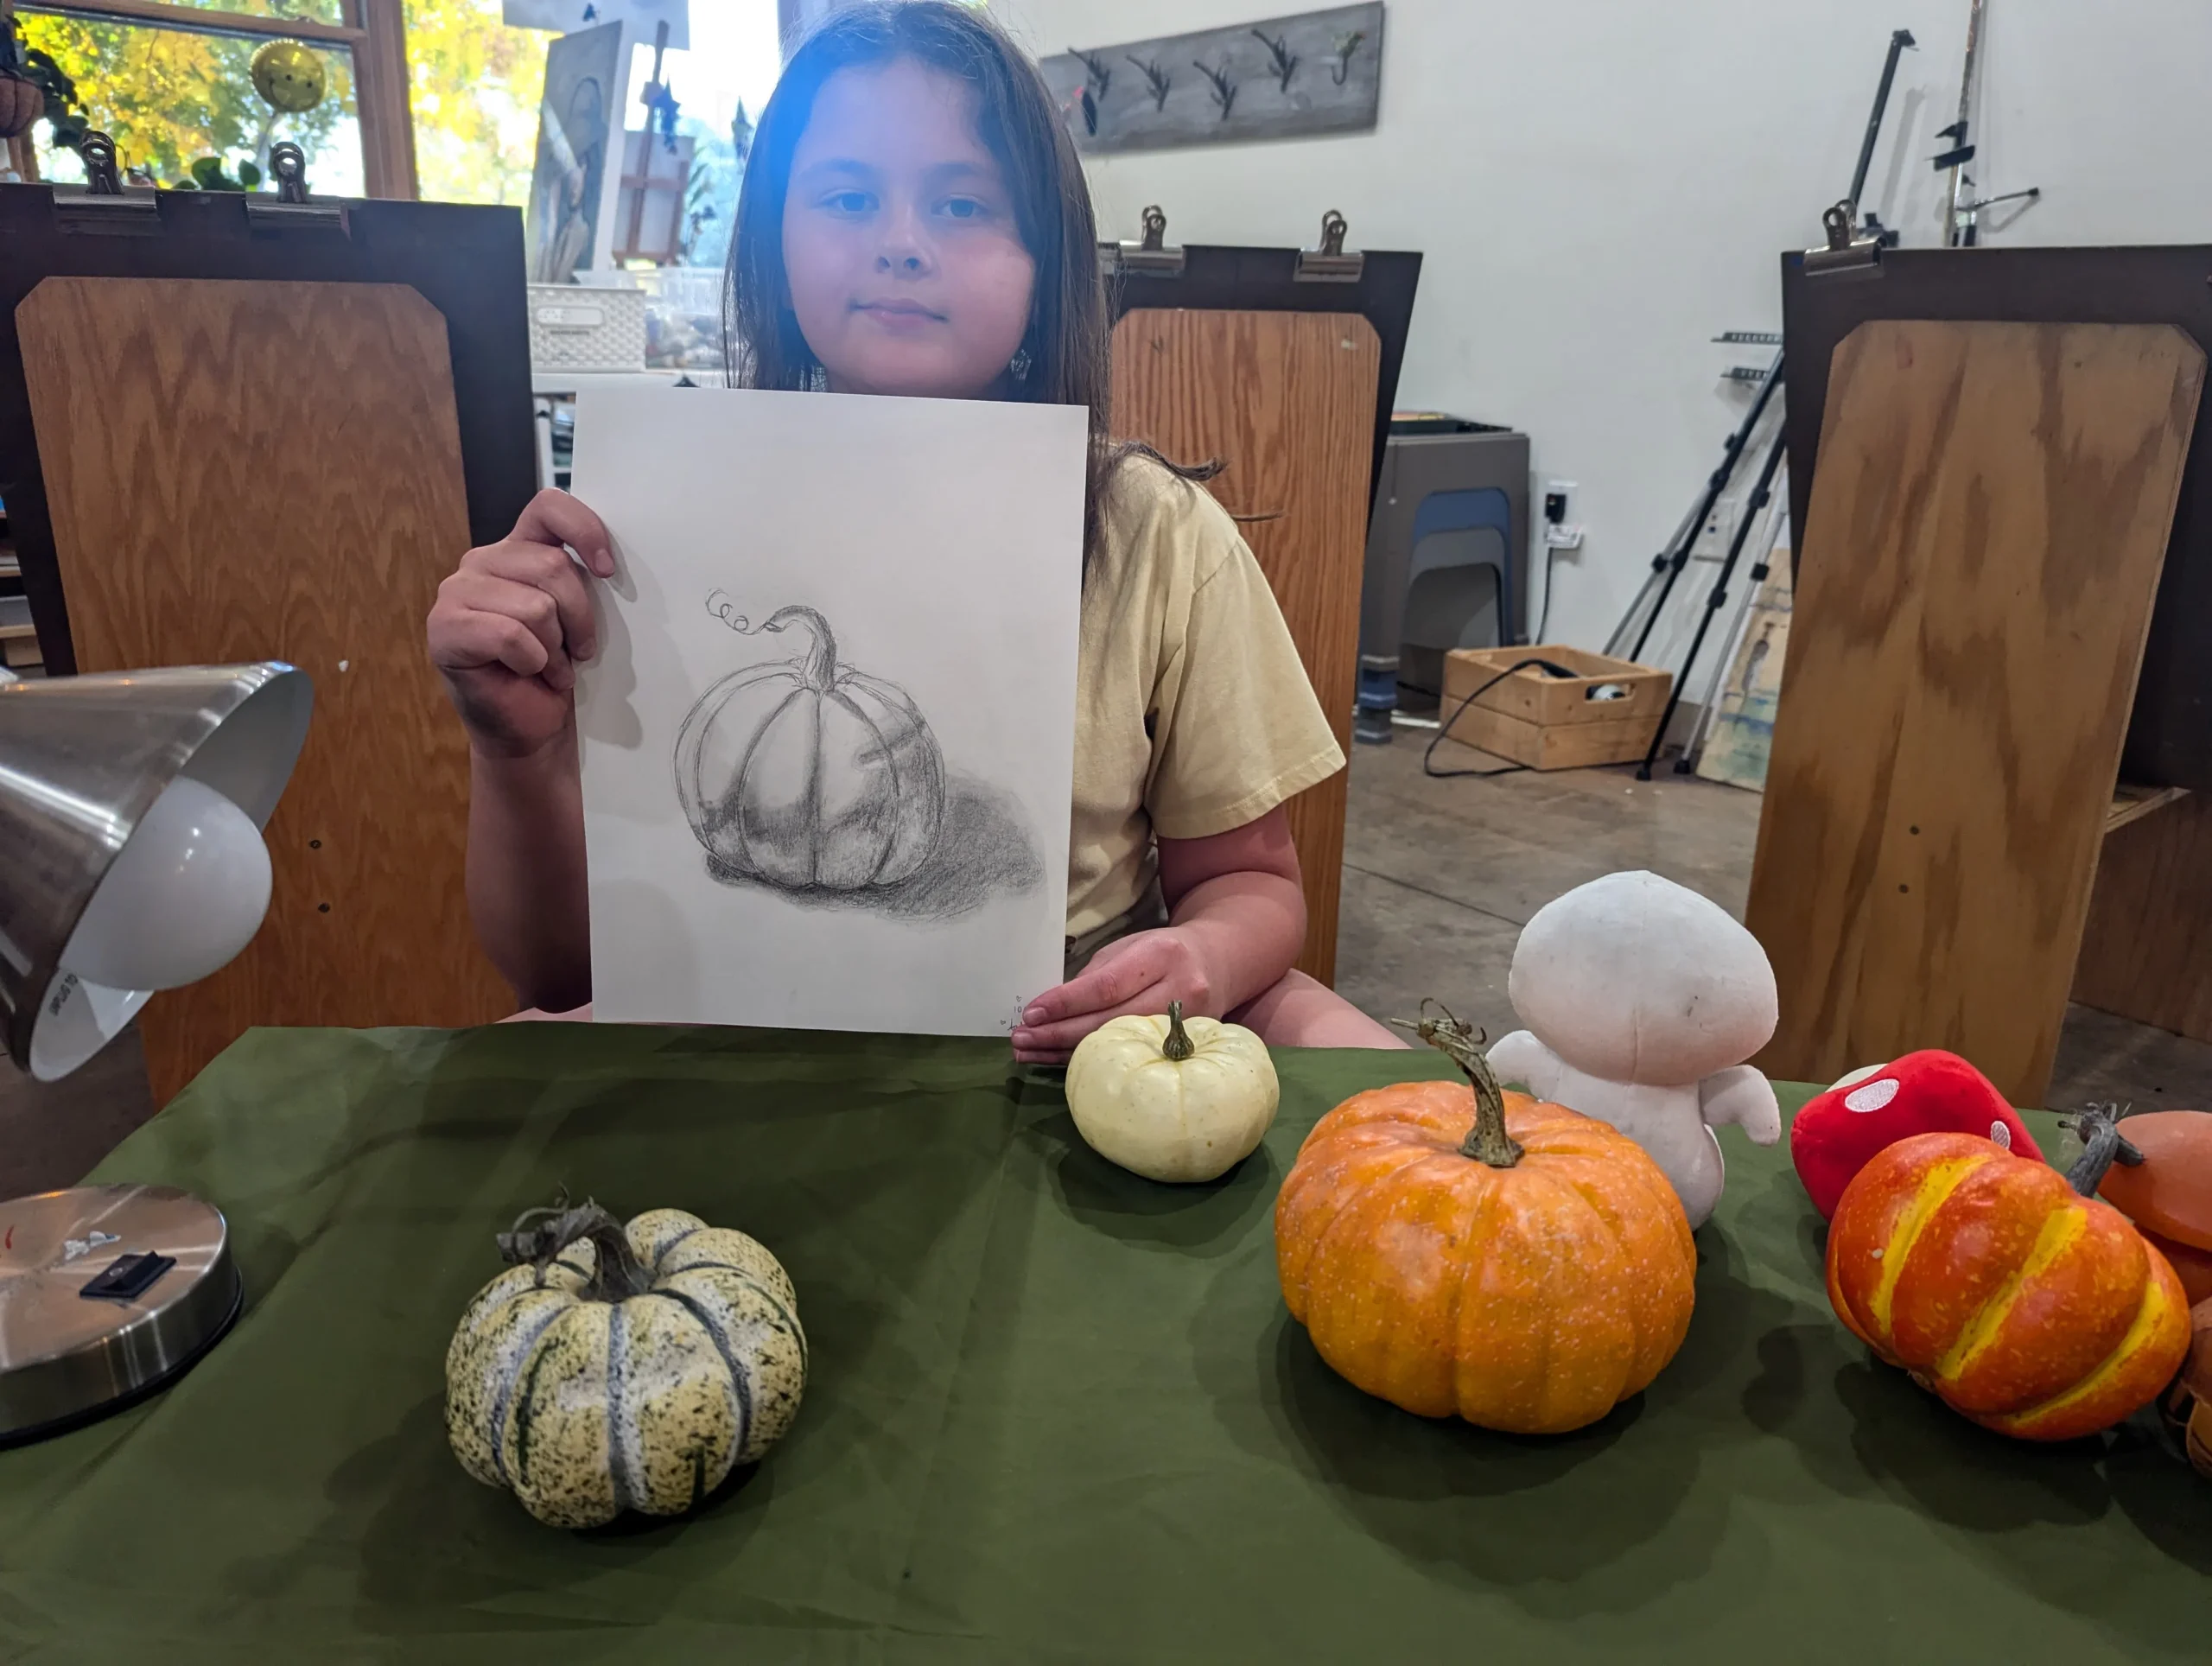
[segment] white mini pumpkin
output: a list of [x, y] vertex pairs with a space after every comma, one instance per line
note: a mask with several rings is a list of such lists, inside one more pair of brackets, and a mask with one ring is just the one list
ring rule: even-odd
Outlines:
[[799, 1405], [807, 1365], [791, 1282], [772, 1255], [750, 1237], [670, 1208], [645, 1212], [624, 1227], [594, 1205], [531, 1211], [499, 1243], [513, 1266], [484, 1288], [464, 1314], [448, 1352], [447, 1423], [449, 1440], [464, 1468], [479, 1481], [512, 1491], [532, 1516], [554, 1526], [600, 1526], [627, 1510], [666, 1516], [688, 1510], [719, 1486], [736, 1466], [756, 1460], [789, 1428]]
[[1241, 1027], [1203, 1016], [1185, 1020], [1177, 1002], [1165, 1017], [1131, 1015], [1112, 1020], [1078, 1044], [1068, 1067], [1065, 1090], [1077, 1130], [1089, 1145], [1109, 1160], [1146, 1178], [1166, 1182], [1202, 1182], [1217, 1178], [1255, 1149], [1276, 1115], [1281, 1089], [1268, 1049], [1256, 1034]]

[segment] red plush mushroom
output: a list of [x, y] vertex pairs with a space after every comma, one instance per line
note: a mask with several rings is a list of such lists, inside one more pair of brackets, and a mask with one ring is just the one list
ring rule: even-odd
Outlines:
[[2042, 1154], [2024, 1122], [1990, 1082], [1966, 1059], [1945, 1051], [1925, 1050], [1848, 1075], [1801, 1109], [1791, 1127], [1791, 1157], [1802, 1181], [1822, 1218], [1832, 1218], [1847, 1185], [1878, 1153], [1902, 1139], [1931, 1132], [1977, 1135], [2024, 1157], [2041, 1160]]

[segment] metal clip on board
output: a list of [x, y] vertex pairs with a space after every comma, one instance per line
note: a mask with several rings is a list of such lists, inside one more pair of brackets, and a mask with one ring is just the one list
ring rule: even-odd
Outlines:
[[[83, 194], [55, 194], [54, 211], [61, 228], [73, 232], [159, 235], [163, 226], [157, 193], [151, 189], [126, 194], [121, 182], [115, 145], [110, 135], [94, 130], [86, 133], [79, 147], [88, 177]], [[256, 232], [312, 231], [348, 233], [345, 206], [336, 202], [312, 203], [308, 195], [304, 153], [299, 145], [287, 141], [272, 148], [270, 168], [278, 187], [276, 201], [263, 200], [258, 194], [245, 194], [244, 204], [248, 226]]]
[[79, 146], [88, 181], [84, 194], [54, 197], [54, 209], [60, 225], [68, 231], [100, 233], [146, 234], [159, 231], [159, 212], [152, 193], [125, 196], [121, 184], [113, 139], [104, 132], [95, 130], [86, 131]]
[[1364, 273], [1364, 256], [1358, 252], [1346, 253], [1343, 248], [1349, 225], [1340, 212], [1332, 209], [1323, 218], [1319, 248], [1300, 251], [1294, 273], [1295, 281], [1304, 283], [1359, 283]]
[[1180, 276], [1185, 268], [1185, 251], [1165, 245], [1166, 215], [1158, 205], [1151, 205], [1143, 210], [1141, 241], [1100, 245], [1100, 264], [1103, 275], [1109, 277], [1123, 274], [1171, 277]]
[[1827, 209], [1822, 216], [1827, 239], [1826, 248], [1808, 251], [1802, 258], [1807, 276], [1861, 279], [1882, 277], [1883, 242], [1878, 235], [1853, 236], [1854, 204], [1847, 198]]
[[313, 204], [308, 200], [303, 149], [295, 143], [283, 142], [271, 148], [270, 169], [277, 184], [277, 200], [272, 204], [249, 195], [246, 204], [248, 219], [255, 231], [297, 230], [334, 231], [344, 236], [348, 230], [343, 205], [334, 203]]

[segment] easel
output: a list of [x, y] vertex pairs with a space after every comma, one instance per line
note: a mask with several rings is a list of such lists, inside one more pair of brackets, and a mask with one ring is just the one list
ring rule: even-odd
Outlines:
[[315, 677], [318, 706], [300, 768], [268, 830], [276, 885], [268, 923], [250, 949], [214, 980], [156, 997], [142, 1021], [156, 1100], [166, 1099], [248, 1025], [469, 1024], [499, 1016], [512, 1002], [472, 939], [462, 890], [467, 756], [422, 647], [422, 618], [462, 549], [502, 537], [535, 488], [520, 218], [512, 210], [390, 201], [281, 203], [222, 193], [86, 192], [18, 185], [0, 197], [0, 477], [42, 652], [51, 673], [283, 658]]
[[[1419, 253], [1345, 252], [1343, 217], [1331, 214], [1316, 250], [1166, 245], [1165, 216], [1153, 208], [1140, 243], [1101, 245], [1114, 319], [1115, 425], [1117, 436], [1147, 441], [1178, 461], [1219, 461], [1226, 465], [1210, 487], [1235, 517], [1267, 575], [1340, 745], [1350, 754], [1364, 550], [1421, 261]], [[1333, 981], [1348, 779], [1344, 772], [1291, 800], [1287, 811], [1303, 872], [1310, 923], [1299, 968], [1325, 984]]]
[[[1969, 1025], [1954, 1035], [1946, 1029], [1967, 998], [1924, 966], [1899, 974], [1922, 979], [1897, 1005], [1916, 1015], [1881, 1036], [1860, 1033], [1847, 1069], [1921, 1046], [1948, 1046], [1986, 1065], [1977, 1051], [2044, 1060], [1998, 1081], [2018, 1103], [2040, 1103], [2067, 998], [2200, 1040], [2212, 1040], [2212, 965], [2202, 951], [2212, 924], [2212, 423], [2197, 420], [2189, 447], [2139, 676], [2120, 707], [2126, 737], [2117, 777], [2081, 781], [2083, 793], [2113, 792], [2088, 843], [2015, 841], [2024, 862], [2041, 849], [2062, 867], [2035, 869], [2037, 889], [2087, 899], [2071, 929], [2050, 931], [2034, 964], [2009, 967], [2006, 976], [2040, 992], [2018, 1021], [2033, 1036], [2024, 1047], [2012, 1024], [2003, 1039]], [[2212, 248], [2139, 248], [1888, 251], [1872, 281], [1835, 283], [1806, 273], [1802, 256], [1783, 258], [1784, 347], [1794, 368], [1787, 391], [1792, 517], [1798, 555], [1822, 537], [1810, 505], [1836, 350], [1860, 325], [1886, 320], [2174, 325], [2199, 343], [2212, 342]], [[1818, 623], [1800, 611], [1789, 648], [1793, 664]], [[1782, 1073], [1808, 1074], [1810, 1065], [1770, 1060]]]
[[[683, 239], [683, 212], [693, 160], [692, 140], [654, 131], [666, 88], [663, 78], [671, 28], [664, 19], [656, 24], [652, 73], [640, 100], [647, 111], [645, 128], [636, 135], [638, 155], [631, 156], [632, 134], [624, 132], [620, 193], [628, 207], [622, 234], [612, 253], [617, 265], [628, 259], [647, 259], [664, 265], [676, 264]], [[654, 196], [666, 198], [670, 204], [665, 212], [666, 238], [647, 242], [648, 205]], [[656, 158], [664, 148], [672, 161], [669, 173], [656, 172]], [[654, 206], [652, 225], [657, 229], [662, 225], [662, 210]]]

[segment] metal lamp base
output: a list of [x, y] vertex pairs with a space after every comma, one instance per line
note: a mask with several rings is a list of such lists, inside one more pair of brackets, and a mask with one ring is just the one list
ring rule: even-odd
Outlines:
[[0, 1202], [0, 1447], [35, 1440], [105, 1416], [175, 1380], [220, 1339], [239, 1312], [243, 1292], [232, 1256], [226, 1221], [213, 1206], [174, 1187], [104, 1185]]

